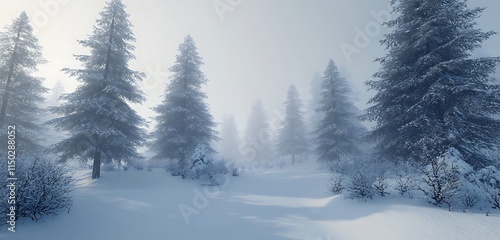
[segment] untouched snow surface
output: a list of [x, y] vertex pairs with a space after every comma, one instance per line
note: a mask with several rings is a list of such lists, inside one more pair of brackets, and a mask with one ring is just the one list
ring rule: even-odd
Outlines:
[[[104, 172], [101, 179], [94, 181], [90, 180], [90, 171], [77, 172], [78, 185], [74, 195], [74, 205], [69, 214], [63, 213], [54, 218], [46, 217], [37, 223], [26, 220], [18, 221], [17, 233], [8, 233], [4, 228], [0, 232], [0, 239], [23, 240], [67, 240], [130, 240], [161, 239], [184, 240], [213, 239], [264, 240], [295, 239], [308, 240], [361, 239], [409, 239], [470, 240], [497, 239], [500, 235], [500, 215], [498, 211], [488, 217], [483, 213], [464, 213], [460, 211], [453, 212], [425, 204], [422, 200], [415, 200], [394, 196], [361, 202], [330, 194], [327, 187], [330, 174], [325, 170], [320, 170], [313, 162], [279, 169], [257, 169], [245, 171], [238, 177], [228, 177], [226, 184], [219, 188], [205, 187], [195, 182], [171, 176], [163, 170], [143, 171], [130, 170], [126, 172]], [[183, 215], [180, 208], [187, 212]]]

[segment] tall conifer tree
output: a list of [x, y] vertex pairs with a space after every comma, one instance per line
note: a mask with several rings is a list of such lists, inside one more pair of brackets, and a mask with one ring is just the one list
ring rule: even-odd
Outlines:
[[482, 154], [480, 149], [492, 147], [500, 130], [500, 122], [491, 116], [500, 112], [500, 95], [497, 86], [493, 85], [492, 75], [499, 61], [497, 57], [472, 58], [470, 54], [494, 33], [484, 32], [477, 28], [475, 21], [484, 9], [478, 8], [469, 9], [464, 0], [393, 0], [392, 5], [399, 17], [387, 23], [393, 30], [382, 42], [387, 48], [389, 54], [377, 60], [383, 67], [374, 75], [376, 80], [369, 81], [367, 85], [378, 92], [370, 101], [373, 105], [368, 110], [364, 118], [376, 122], [376, 127], [369, 134], [370, 138], [377, 141], [376, 149], [381, 156], [398, 161], [409, 161], [421, 164], [425, 164], [455, 147], [464, 157], [466, 162], [476, 167], [488, 165], [493, 161]]
[[163, 102], [154, 109], [159, 115], [156, 117], [157, 125], [153, 135], [154, 139], [152, 149], [156, 154], [153, 158], [160, 159], [165, 159], [176, 165], [175, 169], [171, 169], [173, 174], [183, 174], [187, 169], [191, 156], [198, 147], [203, 147], [210, 152], [214, 152], [211, 146], [212, 140], [218, 140], [217, 133], [214, 129], [216, 125], [205, 101], [207, 97], [202, 90], [202, 86], [208, 82], [200, 68], [203, 64], [202, 59], [199, 55], [194, 41], [189, 34], [179, 46], [179, 55], [177, 55], [175, 64], [170, 69], [173, 75], [170, 78], [170, 82], [167, 87], [164, 96]]
[[287, 98], [284, 104], [285, 109], [284, 112], [284, 119], [281, 128], [279, 129], [278, 136], [277, 151], [282, 156], [291, 156], [292, 160], [292, 164], [295, 164], [295, 158], [297, 155], [304, 154], [308, 151], [307, 137], [307, 133], [304, 120], [304, 114], [302, 110], [303, 104], [295, 85], [291, 85], [288, 90], [287, 94]]
[[51, 108], [55, 112], [64, 116], [50, 121], [57, 129], [68, 131], [69, 137], [55, 145], [55, 151], [60, 153], [60, 160], [65, 161], [75, 158], [85, 161], [92, 160], [93, 164], [92, 179], [100, 178], [100, 167], [102, 163], [113, 163], [126, 166], [133, 163], [140, 158], [136, 148], [144, 143], [145, 129], [146, 122], [130, 107], [129, 103], [142, 103], [145, 99], [144, 94], [138, 89], [137, 85], [144, 77], [143, 73], [131, 70], [129, 66], [129, 61], [134, 59], [132, 42], [136, 39], [131, 29], [132, 25], [128, 19], [129, 15], [125, 10], [124, 4], [119, 0], [111, 0], [100, 14], [101, 18], [97, 20], [93, 32], [87, 40], [79, 41], [82, 46], [90, 49], [90, 55], [76, 55], [76, 59], [83, 63], [83, 69], [63, 69], [69, 75], [76, 78], [81, 84], [73, 93], [67, 94], [62, 98], [66, 101], [62, 106]]
[[[40, 107], [44, 99], [42, 95], [48, 91], [42, 84], [42, 79], [33, 75], [39, 65], [46, 62], [42, 56], [42, 49], [33, 33], [33, 29], [29, 22], [28, 15], [24, 12], [13, 21], [11, 25], [5, 27], [5, 31], [0, 33], [0, 126], [2, 130], [0, 132], [0, 139], [6, 139], [7, 125], [16, 125], [17, 142], [18, 152], [35, 151], [40, 149], [39, 141], [40, 129], [39, 118], [44, 111]], [[2, 147], [5, 141], [0, 144]]]
[[320, 106], [318, 109], [322, 114], [322, 118], [319, 122], [316, 128], [316, 152], [318, 155], [318, 160], [322, 162], [329, 162], [338, 161], [346, 156], [350, 156], [359, 152], [358, 141], [360, 136], [364, 130], [357, 119], [358, 110], [349, 99], [348, 96], [350, 89], [345, 79], [340, 74], [332, 59], [330, 60], [323, 76]]

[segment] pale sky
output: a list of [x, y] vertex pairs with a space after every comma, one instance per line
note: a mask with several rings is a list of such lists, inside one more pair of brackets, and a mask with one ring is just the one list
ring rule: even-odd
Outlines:
[[[205, 89], [209, 97], [208, 103], [216, 121], [221, 122], [225, 114], [231, 113], [235, 115], [240, 132], [244, 129], [250, 108], [257, 98], [262, 99], [271, 121], [276, 121], [275, 113], [280, 111], [289, 85], [295, 83], [305, 103], [309, 98], [309, 83], [315, 71], [322, 73], [329, 59], [333, 59], [352, 86], [354, 94], [353, 98], [359, 109], [364, 109], [373, 92], [368, 92], [364, 84], [377, 70], [378, 64], [373, 62], [375, 58], [383, 56], [385, 52], [378, 42], [387, 30], [377, 22], [379, 18], [386, 19], [385, 15], [371, 14], [387, 12], [389, 0], [168, 0], [123, 0], [134, 26], [133, 30], [137, 38], [135, 54], [137, 58], [130, 63], [132, 69], [145, 72], [148, 76], [141, 85], [142, 90], [147, 93], [148, 101], [134, 108], [147, 119], [154, 115], [151, 108], [158, 104], [170, 74], [167, 69], [173, 65], [179, 44], [188, 33], [192, 35], [206, 64], [202, 68], [209, 81]], [[76, 40], [86, 39], [105, 4], [105, 0], [0, 0], [0, 28], [6, 26], [24, 10], [28, 13], [44, 51], [44, 57], [50, 62], [40, 67], [38, 75], [44, 77], [46, 87], [52, 87], [57, 80], [62, 80], [67, 91], [72, 91], [78, 83], [59, 70], [66, 67], [80, 68], [79, 62], [75, 61], [72, 54], [84, 54], [88, 51], [80, 47]], [[500, 32], [500, 0], [471, 0], [469, 5], [487, 7], [478, 23], [481, 29]], [[500, 56], [500, 35], [495, 35], [475, 54], [483, 56]], [[351, 46], [357, 50], [349, 56], [343, 53], [342, 47]], [[218, 12], [214, 6], [214, 2], [227, 7], [227, 12]], [[359, 29], [368, 38], [356, 41]], [[43, 3], [52, 3], [48, 9]]]

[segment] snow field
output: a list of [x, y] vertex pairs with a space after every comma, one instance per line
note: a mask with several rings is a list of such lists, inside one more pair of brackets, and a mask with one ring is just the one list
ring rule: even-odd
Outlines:
[[[444, 208], [433, 207], [420, 200], [413, 200], [394, 195], [365, 202], [345, 199], [343, 195], [333, 196], [328, 190], [327, 182], [331, 174], [326, 170], [320, 170], [314, 162], [281, 168], [247, 170], [237, 177], [228, 177], [226, 183], [218, 188], [202, 186], [196, 182], [171, 176], [163, 170], [155, 168], [152, 172], [135, 170], [111, 172], [104, 172], [100, 180], [90, 180], [91, 172], [86, 170], [76, 172], [77, 188], [74, 194], [74, 206], [69, 214], [63, 213], [54, 218], [46, 217], [39, 224], [28, 220], [20, 220], [17, 232], [13, 234], [1, 232], [0, 238], [16, 240], [39, 239], [105, 240], [110, 239], [128, 240], [145, 239], [241, 239], [245, 240], [266, 239], [272, 240], [289, 239], [315, 240], [352, 239], [448, 239], [452, 240], [479, 239], [497, 239], [500, 234], [500, 212], [494, 212], [488, 217], [483, 213], [451, 212]], [[187, 211], [183, 214], [180, 209], [181, 205]]]

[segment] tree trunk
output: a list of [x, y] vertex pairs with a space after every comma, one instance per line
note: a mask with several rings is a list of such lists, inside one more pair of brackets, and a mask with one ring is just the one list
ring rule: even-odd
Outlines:
[[15, 44], [10, 63], [8, 75], [5, 86], [5, 91], [3, 96], [2, 103], [0, 110], [0, 123], [4, 121], [6, 116], [6, 111], [10, 89], [9, 89], [12, 78], [13, 73], [15, 64], [16, 52], [17, 52], [18, 44], [20, 37], [22, 27], [20, 25], [15, 42]]
[[101, 157], [101, 151], [97, 149], [96, 148], [94, 156], [93, 165], [92, 179], [98, 179], [100, 177], [100, 173]]
[[[112, 45], [112, 39], [114, 31], [115, 19], [115, 15], [113, 15], [113, 18], [111, 24], [108, 47], [107, 52], [107, 56], [105, 66], [103, 79], [106, 81], [108, 77], [109, 73], [110, 58]], [[101, 157], [101, 151], [96, 147], [93, 163], [93, 166], [92, 179], [97, 179], [100, 177]]]

